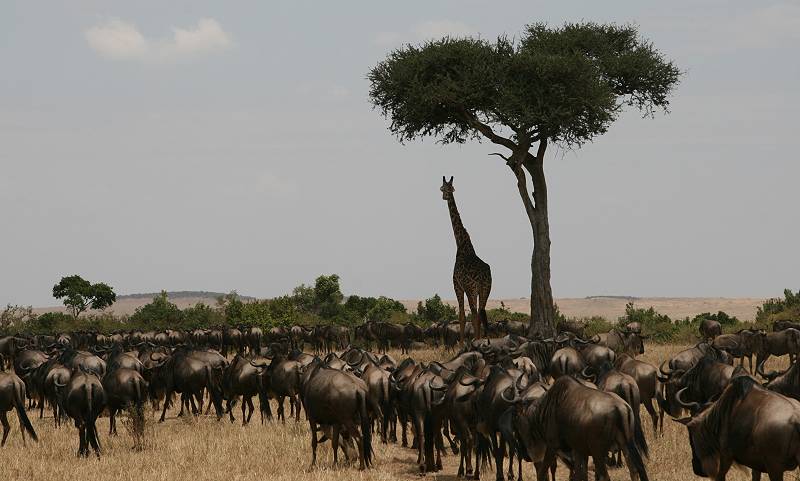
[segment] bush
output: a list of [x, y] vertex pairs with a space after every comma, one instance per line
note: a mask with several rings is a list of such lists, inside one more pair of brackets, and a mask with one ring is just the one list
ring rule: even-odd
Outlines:
[[457, 317], [455, 308], [443, 302], [441, 298], [438, 294], [434, 294], [434, 296], [425, 300], [425, 302], [419, 302], [413, 320], [422, 325], [428, 325], [434, 323], [453, 319]]
[[599, 334], [608, 332], [615, 327], [614, 323], [600, 316], [593, 316], [590, 318], [583, 320], [585, 335], [589, 338]]
[[155, 296], [151, 302], [136, 309], [135, 313], [129, 319], [130, 323], [138, 328], [145, 329], [160, 329], [181, 327], [183, 319], [183, 313], [176, 305], [170, 302], [166, 291], [162, 291], [158, 296]]
[[797, 321], [800, 317], [800, 291], [793, 293], [791, 289], [784, 289], [784, 299], [777, 298], [767, 299], [757, 311], [756, 318], [757, 323], [765, 326], [769, 326], [777, 320], [782, 320]]
[[530, 316], [527, 314], [519, 312], [511, 312], [501, 300], [501, 307], [487, 310], [487, 318], [489, 322], [510, 321], [508, 322], [516, 321], [523, 322], [527, 324], [530, 320]]
[[626, 303], [626, 315], [619, 319], [618, 324], [621, 327], [632, 322], [637, 322], [641, 324], [643, 332], [657, 342], [669, 342], [673, 340], [678, 328], [667, 315], [658, 313], [652, 306], [647, 309], [635, 307], [633, 302]]

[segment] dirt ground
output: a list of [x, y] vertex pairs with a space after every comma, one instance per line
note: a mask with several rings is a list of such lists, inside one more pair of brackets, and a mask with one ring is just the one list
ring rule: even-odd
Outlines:
[[[99, 459], [78, 459], [76, 455], [78, 443], [77, 431], [72, 425], [56, 430], [49, 414], [43, 419], [38, 419], [38, 413], [29, 413], [40, 439], [38, 444], [28, 441], [27, 448], [23, 446], [15, 413], [8, 413], [13, 428], [8, 443], [0, 452], [0, 479], [4, 481], [29, 480], [83, 481], [88, 480], [185, 481], [223, 480], [236, 481], [271, 480], [316, 481], [419, 479], [415, 463], [415, 450], [375, 442], [375, 468], [361, 473], [352, 465], [332, 467], [329, 442], [319, 448], [318, 468], [310, 471], [310, 439], [307, 422], [281, 424], [277, 422], [260, 423], [256, 412], [250, 425], [241, 427], [238, 406], [235, 412], [237, 422], [232, 424], [226, 420], [218, 422], [212, 417], [176, 418], [176, 412], [169, 413], [166, 423], [157, 424], [154, 417], [148, 417], [146, 448], [140, 452], [132, 450], [133, 441], [119, 421], [117, 437], [108, 437], [108, 418], [102, 418], [97, 422], [104, 455]], [[651, 453], [647, 466], [651, 481], [685, 481], [694, 479], [686, 430], [683, 426], [666, 419], [664, 437], [655, 438], [649, 427], [645, 429]], [[660, 346], [648, 345], [643, 360], [656, 364], [685, 346], [672, 345]], [[427, 475], [429, 479], [454, 480], [459, 456], [447, 455], [443, 472]], [[425, 349], [411, 355], [421, 361], [449, 358], [449, 353]], [[728, 480], [751, 480], [749, 472], [733, 469], [728, 476]], [[611, 470], [612, 480], [628, 480], [627, 468]], [[523, 477], [535, 480], [532, 465], [525, 463]], [[772, 360], [768, 367], [781, 368], [787, 360]], [[567, 480], [567, 471], [561, 468], [558, 475], [558, 480]], [[643, 422], [649, 426], [649, 415], [642, 409]], [[494, 479], [494, 472], [485, 472], [483, 479]], [[394, 356], [400, 360], [400, 353], [395, 351]]]

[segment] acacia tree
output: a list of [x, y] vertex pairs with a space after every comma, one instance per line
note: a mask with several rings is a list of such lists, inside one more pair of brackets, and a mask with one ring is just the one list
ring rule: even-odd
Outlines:
[[533, 233], [533, 251], [531, 261], [531, 334], [548, 334], [554, 327], [554, 307], [550, 279], [550, 239], [544, 159], [549, 144], [565, 148], [576, 148], [606, 131], [625, 106], [633, 106], [651, 117], [656, 109], [667, 109], [669, 95], [680, 77], [680, 70], [639, 35], [635, 27], [581, 23], [552, 28], [544, 24], [528, 25], [517, 42], [502, 36], [493, 42], [478, 38], [445, 38], [418, 46], [408, 45], [392, 52], [368, 73], [370, 102], [391, 122], [389, 129], [401, 142], [431, 136], [446, 144], [486, 139], [506, 150], [499, 155], [511, 171]]
[[97, 283], [93, 284], [77, 275], [63, 277], [53, 288], [53, 297], [57, 299], [63, 299], [64, 305], [68, 307], [75, 318], [89, 308], [94, 309], [104, 309], [113, 304], [116, 300], [116, 295], [113, 291], [112, 287], [104, 283]]

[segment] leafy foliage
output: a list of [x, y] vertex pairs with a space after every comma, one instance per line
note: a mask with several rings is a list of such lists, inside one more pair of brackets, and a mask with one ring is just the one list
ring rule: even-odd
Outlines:
[[443, 143], [460, 143], [485, 135], [478, 123], [513, 132], [513, 140], [529, 145], [541, 138], [568, 146], [582, 144], [605, 132], [618, 115], [623, 105], [631, 105], [648, 113], [657, 108], [667, 109], [669, 95], [679, 80], [680, 71], [640, 36], [634, 26], [602, 25], [588, 22], [553, 28], [541, 23], [529, 25], [516, 42], [502, 36], [493, 42], [478, 38], [444, 38], [418, 46], [408, 45], [392, 52], [368, 73], [371, 103], [391, 120], [390, 131], [403, 141], [434, 135]]
[[434, 296], [418, 303], [415, 315], [414, 320], [424, 325], [454, 319], [457, 315], [455, 308], [443, 302], [441, 298], [438, 294], [434, 294]]
[[151, 302], [136, 309], [135, 313], [130, 318], [131, 322], [146, 329], [158, 329], [170, 327], [178, 327], [182, 325], [183, 317], [182, 311], [174, 304], [170, 302], [166, 291], [162, 291], [159, 295], [155, 296]]
[[800, 321], [800, 289], [796, 294], [790, 289], [784, 289], [784, 298], [771, 298], [766, 301], [758, 308], [756, 316], [756, 321], [762, 323], [771, 323], [777, 320], [787, 320]]
[[93, 284], [77, 275], [63, 277], [52, 289], [53, 296], [57, 299], [63, 299], [64, 305], [68, 307], [75, 318], [89, 308], [97, 310], [101, 310], [113, 304], [117, 298], [112, 287], [104, 283], [99, 283]]

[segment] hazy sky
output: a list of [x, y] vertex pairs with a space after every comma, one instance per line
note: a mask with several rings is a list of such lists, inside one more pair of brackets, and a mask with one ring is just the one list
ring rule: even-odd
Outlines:
[[492, 266], [495, 298], [529, 294], [531, 233], [510, 171], [494, 156], [492, 145], [441, 146], [430, 140], [400, 146], [368, 103], [366, 73], [394, 47], [448, 34], [515, 35], [531, 22], [597, 21], [632, 22], [686, 73], [672, 100], [671, 114], [643, 120], [636, 111], [624, 115], [605, 136], [577, 151], [551, 151], [546, 161], [551, 209], [553, 289], [558, 298], [605, 294], [652, 296], [769, 296], [800, 287], [800, 224], [796, 144], [800, 103], [800, 2], [739, 1], [625, 2], [374, 1], [304, 2], [101, 1], [39, 2], [9, 0], [0, 9], [0, 302], [52, 305], [51, 287], [63, 275], [75, 273], [113, 285], [118, 293], [169, 290], [233, 290], [256, 296], [276, 296], [323, 273], [340, 273], [345, 292], [408, 298], [440, 293], [452, 298], [451, 274], [455, 248], [447, 210], [439, 191], [442, 175], [455, 175], [456, 199], [479, 255]]

